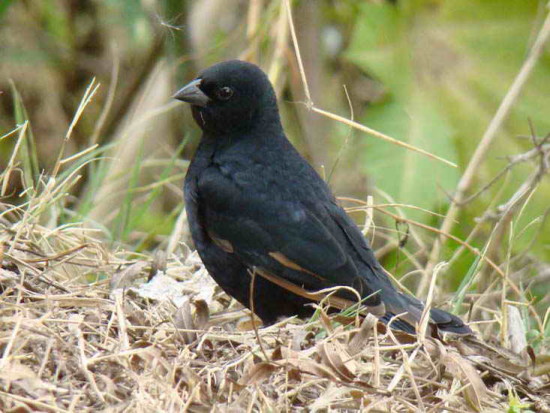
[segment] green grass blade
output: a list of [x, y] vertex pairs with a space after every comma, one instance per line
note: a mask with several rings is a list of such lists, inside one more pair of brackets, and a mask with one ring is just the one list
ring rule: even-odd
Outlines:
[[[20, 156], [23, 166], [24, 184], [26, 188], [33, 186], [35, 189], [39, 176], [39, 167], [38, 158], [34, 136], [29, 122], [26, 133], [26, 135], [22, 142]], [[28, 120], [28, 115], [21, 97], [14, 83], [10, 81], [12, 90], [16, 123], [20, 125]]]

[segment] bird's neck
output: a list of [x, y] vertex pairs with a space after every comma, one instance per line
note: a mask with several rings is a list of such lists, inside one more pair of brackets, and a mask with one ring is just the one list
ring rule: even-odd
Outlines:
[[284, 133], [283, 129], [277, 108], [273, 110], [268, 109], [256, 114], [255, 118], [249, 122], [243, 122], [242, 128], [214, 129], [204, 128], [202, 140], [211, 143], [208, 145], [213, 145], [219, 149], [234, 145], [238, 142], [253, 142], [257, 145], [268, 144], [274, 140], [284, 137]]
[[256, 128], [254, 127], [235, 132], [236, 131], [222, 133], [209, 131], [204, 130], [201, 140], [202, 143], [216, 153], [223, 152], [234, 146], [254, 148], [258, 150], [266, 149], [270, 147], [278, 141], [285, 138], [281, 123], [277, 125], [271, 124]]

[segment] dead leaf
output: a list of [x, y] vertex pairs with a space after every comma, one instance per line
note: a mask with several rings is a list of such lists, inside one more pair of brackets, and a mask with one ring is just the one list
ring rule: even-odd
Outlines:
[[195, 308], [195, 324], [198, 329], [204, 329], [209, 319], [209, 309], [208, 305], [205, 300], [198, 299], [193, 301]]
[[526, 333], [523, 321], [520, 313], [517, 307], [511, 305], [507, 305], [508, 331], [508, 342], [510, 346], [510, 350], [519, 355], [525, 354], [525, 351], [527, 347]]
[[139, 261], [127, 267], [122, 270], [115, 273], [112, 277], [110, 281], [110, 290], [112, 291], [121, 288], [125, 288], [130, 286], [138, 279], [145, 275], [141, 272], [150, 264], [143, 261]]
[[281, 360], [283, 356], [282, 357], [282, 353], [281, 346], [277, 346], [273, 351], [271, 355], [271, 360], [276, 361]]
[[239, 385], [244, 386], [253, 385], [258, 384], [272, 375], [279, 367], [272, 363], [266, 362], [259, 362], [261, 363], [254, 364], [241, 378], [238, 382]]
[[165, 252], [161, 250], [157, 250], [154, 255], [148, 277], [148, 282], [159, 272], [165, 272], [167, 265], [167, 257]]
[[374, 333], [374, 327], [375, 329], [378, 323], [378, 318], [371, 314], [367, 314], [362, 323], [358, 331], [353, 337], [350, 342], [348, 346], [348, 350], [351, 356], [359, 353], [365, 346], [368, 340]]
[[465, 386], [467, 385], [464, 390], [464, 396], [468, 403], [477, 411], [482, 411], [482, 401], [487, 392], [485, 385], [476, 369], [464, 358], [454, 351], [445, 351], [442, 357], [442, 362], [448, 371]]
[[331, 408], [334, 404], [336, 400], [342, 399], [348, 396], [350, 392], [350, 388], [339, 386], [333, 385], [329, 385], [325, 391], [321, 394], [316, 399], [312, 404], [308, 406], [308, 411], [318, 412], [319, 411], [331, 411], [334, 409]]
[[331, 368], [334, 371], [344, 380], [351, 381], [355, 378], [356, 368], [354, 362], [349, 355], [338, 342], [332, 342], [328, 341], [318, 345], [318, 349], [324, 364]]
[[[258, 327], [262, 326], [262, 321], [258, 318], [255, 316], [251, 314], [250, 316], [245, 319], [241, 320], [237, 323], [237, 330], [240, 331], [250, 331], [254, 330], [254, 324]], [[254, 320], [252, 320], [252, 317], [254, 317]]]
[[181, 330], [175, 334], [180, 334], [186, 344], [189, 344], [196, 340], [197, 336], [195, 332], [190, 330], [195, 330], [195, 326], [192, 315], [190, 301], [186, 300], [177, 310], [173, 318], [175, 327]]
[[300, 351], [302, 348], [302, 343], [304, 343], [310, 333], [309, 331], [302, 327], [297, 327], [299, 328], [293, 328], [291, 331], [292, 336], [291, 343], [291, 348], [296, 351]]
[[330, 369], [323, 365], [312, 360], [308, 357], [299, 353], [301, 352], [295, 352], [286, 348], [281, 348], [283, 358], [281, 362], [298, 369], [302, 373], [306, 373], [315, 376], [325, 378], [332, 380], [338, 380], [338, 377]]
[[320, 320], [323, 326], [327, 332], [328, 334], [332, 334], [334, 331], [330, 318], [322, 307], [316, 305], [317, 311], [319, 311], [320, 316]]
[[453, 341], [449, 340], [448, 343], [453, 345], [462, 355], [469, 358], [474, 357], [482, 363], [487, 365], [507, 375], [516, 376], [526, 373], [529, 369], [530, 363], [522, 357], [507, 349], [481, 341], [474, 337], [466, 337]]

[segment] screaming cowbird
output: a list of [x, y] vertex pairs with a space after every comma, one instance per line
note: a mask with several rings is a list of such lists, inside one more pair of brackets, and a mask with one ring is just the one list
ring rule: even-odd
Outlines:
[[[255, 312], [267, 324], [272, 324], [281, 316], [309, 316], [313, 311], [310, 303], [323, 296], [317, 291], [331, 287], [346, 286], [328, 298], [329, 305], [340, 309], [358, 302], [361, 306], [395, 328], [414, 333], [423, 311], [423, 303], [414, 297], [401, 293], [394, 287], [357, 226], [337, 203], [329, 187], [286, 138], [281, 124], [275, 93], [266, 75], [256, 65], [232, 59], [209, 67], [194, 80], [175, 94], [174, 98], [191, 104], [193, 118], [203, 131], [201, 141], [187, 172], [184, 189], [186, 210], [193, 240], [206, 269], [224, 291]], [[439, 330], [468, 335], [471, 331], [458, 317], [438, 309], [430, 309], [430, 325]]]

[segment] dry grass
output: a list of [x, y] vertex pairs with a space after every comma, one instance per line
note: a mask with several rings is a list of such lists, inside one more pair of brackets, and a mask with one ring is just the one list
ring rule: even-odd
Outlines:
[[214, 285], [194, 253], [176, 252], [166, 260], [160, 256], [138, 256], [128, 251], [112, 251], [82, 228], [70, 227], [51, 230], [32, 222], [13, 221], [6, 218], [17, 210], [3, 215], [0, 257], [0, 407], [2, 411], [69, 411], [95, 409], [114, 411], [261, 411], [370, 409], [374, 411], [504, 411], [511, 405], [529, 405], [541, 411], [549, 407], [543, 396], [549, 389], [548, 372], [534, 370], [525, 360], [501, 349], [492, 349], [474, 340], [448, 337], [443, 341], [427, 338], [420, 340], [386, 331], [369, 317], [363, 321], [348, 319], [349, 324], [343, 325], [320, 310], [315, 320], [289, 319], [254, 333], [248, 311], [240, 308]]

